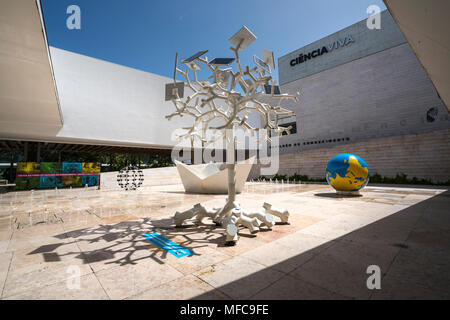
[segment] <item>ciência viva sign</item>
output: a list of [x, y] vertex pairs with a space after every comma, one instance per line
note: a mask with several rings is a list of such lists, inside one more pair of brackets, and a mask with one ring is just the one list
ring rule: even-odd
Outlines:
[[310, 59], [315, 58], [329, 52], [331, 52], [336, 49], [346, 46], [351, 43], [355, 41], [351, 35], [347, 35], [344, 39], [338, 39], [330, 44], [321, 48], [319, 48], [310, 52], [306, 54], [300, 53], [298, 57], [293, 59], [290, 61], [290, 65], [293, 67], [304, 62], [305, 62]]

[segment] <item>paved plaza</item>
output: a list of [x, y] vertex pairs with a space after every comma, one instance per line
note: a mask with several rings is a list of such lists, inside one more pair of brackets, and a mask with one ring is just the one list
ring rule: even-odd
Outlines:
[[[224, 246], [223, 230], [206, 219], [202, 225], [188, 224], [182, 228], [175, 228], [172, 218], [176, 211], [183, 211], [200, 202], [209, 207], [220, 206], [225, 202], [226, 195], [186, 195], [181, 184], [143, 187], [136, 191], [94, 188], [15, 192], [0, 195], [0, 287], [2, 299], [404, 299], [425, 298], [450, 299], [450, 192], [445, 188], [367, 187], [360, 197], [339, 197], [327, 185], [258, 183], [248, 182], [238, 200], [245, 209], [257, 209], [266, 201], [277, 207], [287, 208], [291, 214], [289, 225], [276, 224], [271, 231], [263, 230], [253, 235], [246, 229], [240, 230], [240, 239], [236, 246]], [[141, 236], [151, 232], [156, 232], [194, 252], [191, 256], [176, 258]], [[381, 271], [381, 290], [368, 290], [367, 283], [367, 267], [377, 265]]]

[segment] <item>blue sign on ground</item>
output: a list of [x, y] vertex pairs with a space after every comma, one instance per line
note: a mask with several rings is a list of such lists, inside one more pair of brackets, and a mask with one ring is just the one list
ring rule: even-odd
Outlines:
[[193, 254], [190, 250], [183, 247], [171, 241], [156, 233], [149, 233], [141, 236], [145, 238], [156, 245], [167, 251], [171, 254], [178, 258], [179, 258]]

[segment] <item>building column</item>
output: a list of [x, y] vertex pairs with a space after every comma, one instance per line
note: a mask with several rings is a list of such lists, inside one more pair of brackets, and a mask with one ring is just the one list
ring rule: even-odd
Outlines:
[[24, 162], [28, 162], [28, 142], [26, 142], [28, 141], [24, 142]]
[[40, 163], [40, 158], [41, 144], [39, 141], [37, 144], [37, 151], [36, 162], [39, 163]]
[[110, 161], [109, 159], [110, 165], [110, 171], [114, 171], [113, 164], [114, 159], [113, 158], [113, 154], [110, 154]]
[[14, 167], [14, 151], [11, 151], [10, 154], [10, 172], [9, 183], [13, 183], [14, 179], [13, 171]]

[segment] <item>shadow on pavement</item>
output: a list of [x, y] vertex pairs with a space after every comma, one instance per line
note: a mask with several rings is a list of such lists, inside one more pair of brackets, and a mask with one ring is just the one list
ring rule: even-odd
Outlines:
[[[450, 191], [441, 194], [412, 206], [340, 237], [326, 242], [291, 258], [230, 282], [222, 286], [215, 286], [217, 290], [235, 299], [408, 299], [450, 299], [450, 293], [450, 229]], [[369, 290], [367, 286], [368, 275], [367, 268], [372, 265], [378, 265], [381, 270], [381, 290]], [[194, 299], [203, 299], [201, 294]], [[207, 274], [206, 279], [215, 278]]]

